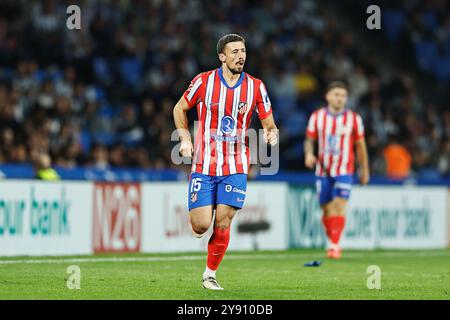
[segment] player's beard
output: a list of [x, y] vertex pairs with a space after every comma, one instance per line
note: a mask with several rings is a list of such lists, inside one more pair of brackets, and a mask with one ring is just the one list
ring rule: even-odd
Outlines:
[[332, 111], [335, 112], [339, 112], [343, 111], [345, 107], [345, 103], [341, 104], [335, 104], [331, 106]]
[[244, 71], [243, 70], [244, 65], [240, 66], [235, 66], [237, 67], [232, 68], [227, 65], [228, 69], [232, 72], [231, 73], [236, 74], [240, 74]]
[[237, 74], [241, 74], [243, 71], [243, 67], [237, 67], [235, 68], [230, 68], [228, 69], [232, 72], [230, 73]]

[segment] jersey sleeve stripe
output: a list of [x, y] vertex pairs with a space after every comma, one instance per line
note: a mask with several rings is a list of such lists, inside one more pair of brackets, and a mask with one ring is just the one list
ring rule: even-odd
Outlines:
[[188, 100], [191, 101], [193, 97], [199, 88], [202, 83], [202, 78], [200, 77], [201, 78], [197, 79], [192, 88], [187, 96]]
[[261, 99], [263, 100], [264, 108], [265, 112], [269, 112], [270, 110], [271, 104], [269, 99], [268, 96], [267, 92], [263, 83], [261, 82], [260, 86], [259, 90], [260, 88]]

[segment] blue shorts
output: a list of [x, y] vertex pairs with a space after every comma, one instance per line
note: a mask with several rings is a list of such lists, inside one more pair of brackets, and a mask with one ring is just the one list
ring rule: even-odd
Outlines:
[[188, 202], [189, 211], [198, 207], [210, 205], [225, 204], [240, 209], [243, 207], [246, 193], [247, 179], [247, 174], [235, 174], [224, 176], [211, 176], [194, 172], [191, 174], [189, 179]]
[[353, 175], [341, 175], [343, 176], [329, 177], [324, 177], [316, 176], [316, 187], [317, 193], [319, 200], [320, 205], [323, 205], [327, 203], [332, 201], [336, 197], [341, 197], [339, 198], [349, 199], [351, 191], [353, 180]]

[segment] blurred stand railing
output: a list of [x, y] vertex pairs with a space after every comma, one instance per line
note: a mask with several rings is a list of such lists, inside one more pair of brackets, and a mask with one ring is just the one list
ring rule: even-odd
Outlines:
[[[182, 181], [188, 179], [188, 173], [182, 170], [164, 169], [151, 169], [121, 168], [107, 169], [85, 168], [81, 167], [68, 169], [67, 168], [55, 167], [55, 168], [62, 180], [77, 180], [127, 182], [162, 181]], [[418, 177], [410, 177], [406, 179], [391, 179], [380, 176], [372, 176], [370, 183], [372, 185], [423, 185], [450, 186], [450, 177], [442, 177], [422, 175]], [[257, 181], [280, 181], [292, 184], [309, 185], [315, 184], [315, 178], [313, 173], [307, 172], [294, 172], [280, 171], [275, 175], [263, 175], [250, 177], [250, 180]], [[1, 164], [0, 167], [0, 178], [5, 179], [35, 179], [35, 171], [32, 165]], [[356, 175], [354, 180], [357, 181]]]
[[[54, 167], [58, 173], [62, 180], [83, 180], [96, 181], [133, 182], [156, 181], [172, 181], [187, 180], [187, 173], [179, 170], [146, 170], [130, 168], [99, 169], [93, 168], [85, 168], [81, 167], [68, 169], [69, 168]], [[5, 179], [34, 179], [36, 175], [35, 170], [32, 165], [17, 165], [5, 164], [0, 166], [0, 178]]]

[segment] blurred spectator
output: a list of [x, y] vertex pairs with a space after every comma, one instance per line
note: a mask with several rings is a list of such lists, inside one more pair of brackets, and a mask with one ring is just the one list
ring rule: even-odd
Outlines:
[[60, 178], [58, 174], [51, 166], [51, 160], [49, 155], [45, 153], [42, 153], [37, 156], [35, 163], [36, 178], [42, 180], [46, 180], [50, 181], [59, 180]]
[[436, 161], [437, 165], [437, 169], [442, 176], [449, 176], [450, 172], [450, 140], [446, 140], [448, 141], [442, 141], [440, 145], [439, 149], [437, 153], [437, 157]]
[[409, 151], [405, 147], [398, 143], [395, 137], [391, 135], [388, 145], [384, 148], [383, 152], [386, 165], [386, 173], [387, 177], [394, 179], [402, 179], [406, 178], [410, 175], [411, 165], [411, 155]]
[[109, 162], [112, 166], [119, 167], [124, 167], [126, 164], [126, 150], [124, 146], [124, 145], [119, 143], [111, 147], [110, 151], [109, 152]]
[[117, 118], [117, 122], [116, 128], [117, 132], [120, 136], [121, 140], [125, 143], [129, 145], [135, 145], [141, 142], [143, 138], [143, 132], [141, 127], [140, 127], [134, 106], [128, 103], [123, 109], [120, 116]]
[[91, 152], [91, 158], [88, 164], [91, 167], [98, 169], [106, 169], [110, 166], [108, 161], [109, 157], [108, 149], [104, 146], [100, 144], [97, 144], [92, 147]]

